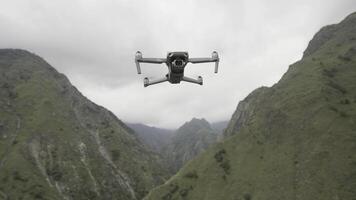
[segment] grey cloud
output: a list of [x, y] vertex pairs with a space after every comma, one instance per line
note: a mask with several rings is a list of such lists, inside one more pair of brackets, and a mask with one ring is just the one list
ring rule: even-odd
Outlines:
[[[292, 1], [274, 0], [270, 1], [254, 0], [227, 0], [223, 1], [211, 0], [184, 0], [180, 1], [166, 0], [103, 0], [99, 1], [91, 0], [52, 1], [42, 0], [27, 1], [23, 0], [6, 0], [2, 2], [0, 13], [0, 48], [21, 48], [30, 50], [43, 57], [61, 72], [65, 73], [76, 86], [93, 101], [108, 108], [125, 121], [146, 123], [150, 125], [174, 128], [193, 117], [204, 117], [211, 121], [218, 121], [230, 118], [238, 102], [254, 89], [262, 85], [269, 86], [278, 81], [290, 64], [298, 60], [313, 34], [325, 25], [338, 22], [356, 9], [355, 0], [308, 0]], [[191, 56], [207, 56], [214, 50], [218, 51], [221, 57], [221, 68], [219, 74], [213, 74], [213, 66], [208, 64], [187, 66], [186, 74], [191, 76], [203, 75], [204, 86], [183, 83], [179, 85], [164, 84], [143, 88], [142, 77], [158, 77], [164, 75], [167, 70], [165, 66], [143, 65], [144, 74], [140, 76], [136, 74], [133, 58], [136, 50], [141, 50], [145, 56], [156, 57], [164, 57], [168, 51], [187, 50]]]

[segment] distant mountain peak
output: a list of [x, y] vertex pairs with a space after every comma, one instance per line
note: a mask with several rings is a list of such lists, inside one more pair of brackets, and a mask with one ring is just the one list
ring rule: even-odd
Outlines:
[[199, 119], [194, 117], [189, 121], [185, 123], [179, 128], [176, 131], [170, 143], [165, 150], [167, 159], [170, 163], [170, 167], [174, 173], [175, 172], [180, 169], [183, 165], [197, 155], [201, 153], [213, 143], [217, 142], [218, 135], [217, 131], [211, 128], [210, 124], [207, 120], [203, 118]]
[[195, 118], [190, 119], [192, 120], [187, 122], [180, 128], [188, 126], [190, 127], [197, 126], [195, 127], [200, 128], [204, 127], [210, 129], [211, 129], [211, 125], [210, 124], [206, 119], [202, 118], [201, 119], [197, 118], [193, 117]]

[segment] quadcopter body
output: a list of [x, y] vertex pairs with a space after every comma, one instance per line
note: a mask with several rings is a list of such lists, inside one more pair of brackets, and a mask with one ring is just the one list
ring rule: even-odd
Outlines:
[[168, 73], [165, 77], [155, 80], [150, 80], [146, 77], [144, 80], [144, 87], [151, 85], [160, 83], [168, 81], [173, 84], [177, 84], [182, 81], [194, 83], [202, 85], [203, 83], [202, 77], [200, 76], [196, 79], [184, 76], [184, 69], [188, 63], [194, 63], [192, 64], [198, 63], [215, 62], [215, 73], [219, 72], [218, 71], [218, 66], [219, 60], [218, 53], [214, 51], [211, 58], [189, 58], [188, 52], [168, 52], [166, 58], [143, 58], [141, 52], [137, 50], [135, 57], [135, 61], [137, 69], [137, 74], [141, 74], [140, 62], [141, 63], [161, 64], [165, 63], [168, 68]]

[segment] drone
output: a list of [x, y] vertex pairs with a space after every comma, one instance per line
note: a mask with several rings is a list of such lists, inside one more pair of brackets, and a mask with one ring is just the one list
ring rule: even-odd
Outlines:
[[141, 52], [137, 51], [135, 55], [135, 61], [137, 69], [137, 73], [141, 75], [141, 70], [140, 63], [144, 63], [159, 64], [165, 63], [167, 65], [169, 72], [163, 77], [159, 79], [153, 80], [149, 80], [147, 76], [144, 79], [144, 87], [168, 81], [172, 84], [177, 84], [183, 81], [197, 84], [202, 85], [203, 81], [202, 77], [200, 76], [196, 79], [184, 76], [184, 72], [185, 66], [189, 63], [195, 64], [200, 63], [215, 62], [215, 73], [219, 72], [218, 71], [219, 59], [218, 53], [215, 51], [212, 52], [212, 57], [202, 58], [189, 58], [188, 52], [168, 52], [166, 58], [143, 58]]

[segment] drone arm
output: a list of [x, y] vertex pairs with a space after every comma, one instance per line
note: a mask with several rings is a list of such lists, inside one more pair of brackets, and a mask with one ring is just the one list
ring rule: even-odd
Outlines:
[[160, 83], [167, 81], [168, 81], [168, 77], [167, 76], [159, 79], [154, 80], [150, 80], [146, 77], [145, 79], [144, 77], [144, 87], [146, 87], [150, 85], [152, 85]]
[[218, 71], [219, 57], [217, 52], [215, 51], [214, 51], [211, 58], [189, 58], [189, 62], [195, 64], [200, 63], [215, 62], [215, 73], [219, 72]]
[[210, 58], [189, 58], [189, 62], [194, 64], [203, 63], [212, 62], [216, 62], [216, 59]]
[[142, 57], [142, 53], [139, 51], [137, 51], [135, 57], [135, 61], [137, 69], [137, 73], [140, 74], [141, 74], [140, 62], [141, 63], [146, 63], [157, 64], [161, 64], [166, 62], [166, 59], [164, 58], [144, 58]]
[[164, 58], [140, 58], [136, 60], [136, 61], [140, 63], [140, 62], [145, 63], [157, 64], [161, 64], [166, 62], [166, 59]]
[[203, 83], [202, 77], [200, 76], [199, 75], [198, 79], [194, 79], [189, 77], [183, 76], [182, 81], [193, 83], [202, 85]]

